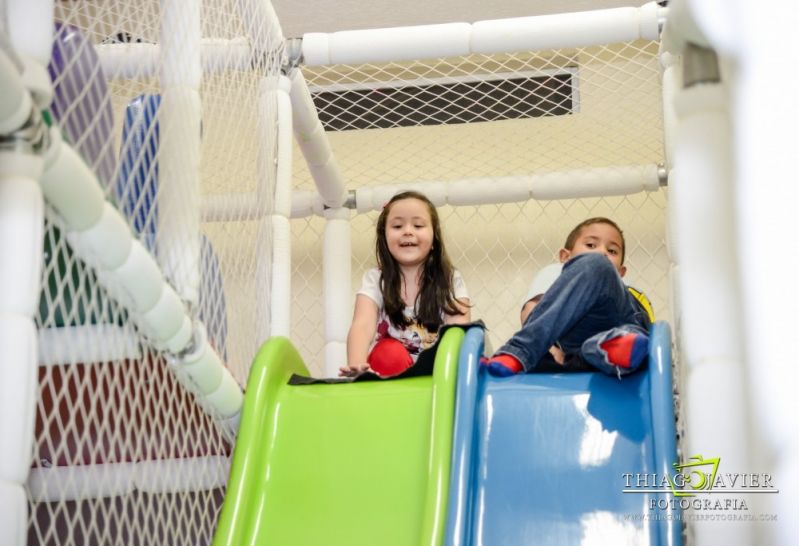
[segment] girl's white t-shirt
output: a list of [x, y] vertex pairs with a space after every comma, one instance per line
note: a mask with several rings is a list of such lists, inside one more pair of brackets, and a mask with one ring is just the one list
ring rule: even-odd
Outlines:
[[[437, 341], [437, 331], [430, 332], [425, 327], [414, 320], [412, 325], [404, 329], [400, 329], [394, 326], [389, 319], [384, 308], [382, 294], [380, 288], [381, 274], [379, 268], [372, 268], [364, 273], [361, 288], [356, 292], [366, 296], [373, 300], [378, 308], [377, 334], [374, 343], [384, 338], [389, 337], [396, 339], [401, 342], [415, 362], [421, 351], [432, 346]], [[459, 271], [455, 270], [453, 274], [452, 283], [454, 296], [458, 299], [468, 299], [468, 294], [465, 283]], [[407, 318], [415, 319], [416, 311], [414, 307], [408, 306], [404, 308], [404, 314]], [[445, 316], [442, 311], [442, 321]]]

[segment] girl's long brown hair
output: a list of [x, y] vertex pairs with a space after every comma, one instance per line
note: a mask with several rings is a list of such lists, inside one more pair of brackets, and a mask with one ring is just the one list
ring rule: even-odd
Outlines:
[[377, 222], [377, 232], [375, 248], [377, 264], [381, 272], [381, 291], [387, 316], [396, 328], [405, 328], [414, 323], [403, 314], [405, 306], [401, 295], [402, 283], [401, 269], [389, 250], [386, 238], [386, 223], [392, 206], [395, 202], [405, 199], [416, 199], [425, 203], [431, 218], [433, 233], [433, 239], [431, 249], [422, 267], [420, 286], [415, 303], [417, 311], [417, 322], [430, 331], [435, 331], [443, 323], [441, 314], [454, 315], [461, 314], [454, 295], [452, 283], [454, 269], [444, 247], [439, 218], [435, 207], [425, 195], [414, 191], [406, 191], [395, 195], [385, 204]]

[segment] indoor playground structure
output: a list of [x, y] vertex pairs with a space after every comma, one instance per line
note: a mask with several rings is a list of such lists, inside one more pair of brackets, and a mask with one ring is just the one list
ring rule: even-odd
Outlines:
[[[0, 545], [534, 545], [792, 545], [798, 535], [799, 449], [790, 410], [798, 373], [790, 351], [797, 302], [788, 277], [799, 265], [791, 240], [793, 131], [799, 115], [788, 99], [799, 92], [789, 37], [799, 18], [776, 2], [678, 0], [549, 15], [285, 36], [271, 0], [5, 0], [0, 6], [0, 418]], [[553, 263], [569, 229], [590, 216], [612, 217], [625, 231], [627, 283], [645, 291], [655, 310], [647, 368], [623, 378], [597, 373], [538, 373], [495, 379], [477, 363], [518, 329], [521, 303], [535, 274]], [[374, 264], [375, 221], [384, 202], [406, 188], [421, 191], [437, 205], [449, 254], [468, 286], [475, 324], [442, 331], [431, 374], [387, 380], [332, 380], [346, 360], [346, 338], [360, 276]]]

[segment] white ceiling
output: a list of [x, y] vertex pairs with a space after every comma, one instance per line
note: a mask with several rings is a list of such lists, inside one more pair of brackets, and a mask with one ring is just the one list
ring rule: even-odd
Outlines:
[[443, 0], [271, 0], [287, 38], [299, 37], [308, 32], [330, 32], [376, 28], [456, 22], [473, 22], [483, 20], [537, 15], [643, 5], [647, 0]]

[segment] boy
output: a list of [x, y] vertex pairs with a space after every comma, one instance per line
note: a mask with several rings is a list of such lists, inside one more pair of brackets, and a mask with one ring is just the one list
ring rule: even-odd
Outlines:
[[607, 218], [595, 217], [582, 222], [571, 231], [564, 246], [559, 252], [559, 260], [563, 265], [561, 274], [544, 294], [527, 302], [522, 311], [523, 326], [492, 357], [482, 360], [491, 375], [504, 376], [535, 369], [543, 357], [555, 346], [552, 352], [556, 360], [562, 363], [564, 357], [579, 355], [584, 361], [602, 371], [620, 376], [636, 370], [646, 359], [648, 348], [648, 332], [651, 325], [651, 311], [644, 297], [643, 302], [623, 284], [625, 248], [623, 233], [616, 223]]

